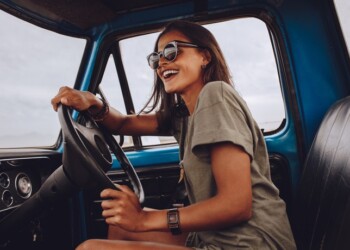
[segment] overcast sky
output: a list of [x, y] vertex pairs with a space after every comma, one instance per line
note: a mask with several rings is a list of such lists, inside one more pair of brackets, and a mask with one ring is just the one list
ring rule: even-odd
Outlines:
[[[41, 29], [11, 16], [0, 10], [0, 77], [0, 147], [5, 147], [39, 145], [52, 145], [57, 137], [60, 126], [56, 114], [50, 107], [50, 100], [62, 85], [73, 86], [85, 45], [85, 40], [67, 37]], [[271, 121], [281, 120], [284, 116], [283, 106], [280, 92], [276, 86], [278, 79], [271, 46], [264, 23], [253, 18], [207, 27], [212, 31], [219, 42], [231, 70], [236, 88], [242, 95], [249, 105], [256, 120], [261, 124]], [[146, 37], [130, 39], [122, 43], [123, 58], [136, 109], [141, 108], [149, 95], [149, 91], [153, 83], [153, 73], [148, 67], [145, 57], [153, 48], [156, 35]], [[116, 77], [113, 65], [109, 65], [103, 79], [103, 83], [111, 103], [118, 108], [124, 110], [120, 92], [115, 84]], [[337, 0], [337, 10], [342, 18], [342, 23], [349, 24], [350, 1], [344, 0]], [[350, 25], [342, 25], [344, 32], [350, 35]], [[235, 34], [230, 37], [226, 34]], [[137, 72], [134, 71], [137, 64]]]

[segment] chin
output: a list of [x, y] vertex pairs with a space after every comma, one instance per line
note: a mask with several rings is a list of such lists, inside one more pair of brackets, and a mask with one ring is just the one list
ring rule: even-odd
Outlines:
[[172, 94], [177, 93], [176, 89], [175, 88], [171, 88], [170, 86], [170, 88], [165, 86], [165, 92], [168, 94]]

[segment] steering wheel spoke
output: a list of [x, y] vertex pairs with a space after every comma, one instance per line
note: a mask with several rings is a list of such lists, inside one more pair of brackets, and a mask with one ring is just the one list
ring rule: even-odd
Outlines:
[[[127, 175], [133, 188], [135, 193], [139, 198], [140, 202], [144, 202], [144, 192], [139, 178], [135, 170], [122, 149], [111, 133], [106, 128], [92, 120], [88, 114], [83, 114], [84, 125], [73, 120], [68, 107], [61, 105], [58, 110], [64, 141], [66, 144], [70, 145], [72, 154], [67, 153], [63, 164], [69, 176], [73, 181], [76, 180], [84, 185], [94, 180], [98, 182], [99, 186], [103, 188], [115, 186], [105, 173], [106, 171], [110, 169], [112, 162], [111, 152], [115, 155], [121, 166]], [[85, 174], [83, 177], [79, 174], [81, 168], [86, 168], [89, 174]]]

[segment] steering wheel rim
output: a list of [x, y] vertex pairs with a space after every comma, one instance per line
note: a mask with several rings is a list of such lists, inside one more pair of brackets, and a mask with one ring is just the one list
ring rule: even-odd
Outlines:
[[[64, 143], [63, 167], [69, 178], [80, 187], [90, 186], [89, 183], [92, 179], [96, 181], [101, 188], [110, 188], [119, 190], [105, 173], [111, 166], [113, 162], [110, 151], [114, 154], [129, 179], [135, 193], [138, 197], [141, 204], [144, 200], [144, 191], [140, 180], [134, 168], [122, 149], [111, 133], [102, 125], [95, 122], [87, 112], [82, 112], [81, 114], [86, 122], [85, 126], [73, 120], [69, 107], [60, 104], [58, 108], [58, 113], [61, 126]], [[82, 176], [82, 167], [90, 174]], [[70, 155], [74, 151], [74, 158]]]

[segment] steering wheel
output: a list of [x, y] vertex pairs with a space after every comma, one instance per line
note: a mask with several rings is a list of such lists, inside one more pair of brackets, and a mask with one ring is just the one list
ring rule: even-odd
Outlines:
[[29, 221], [36, 216], [59, 200], [67, 197], [75, 191], [90, 188], [98, 188], [102, 189], [107, 188], [118, 189], [105, 173], [112, 165], [113, 161], [111, 152], [115, 155], [129, 179], [135, 193], [138, 197], [141, 204], [144, 200], [144, 193], [142, 185], [138, 176], [135, 170], [118, 143], [107, 129], [96, 123], [87, 113], [81, 112], [85, 124], [80, 124], [72, 119], [71, 109], [63, 105], [59, 105], [58, 110], [58, 115], [62, 130], [64, 150], [62, 160], [63, 165], [56, 169], [46, 180], [38, 191], [24, 203], [9, 214], [0, 221], [0, 234], [3, 239], [7, 239], [25, 222]]
[[144, 193], [142, 185], [138, 176], [135, 170], [118, 143], [108, 130], [101, 125], [97, 125], [86, 112], [82, 114], [86, 122], [85, 126], [72, 120], [69, 110], [66, 106], [60, 105], [58, 112], [62, 130], [64, 142], [63, 167], [68, 176], [80, 187], [91, 187], [91, 182], [95, 181], [102, 188], [107, 188], [118, 189], [105, 173], [112, 165], [112, 161], [111, 152], [115, 155], [128, 177], [136, 195], [138, 196], [141, 203], [144, 201]]

